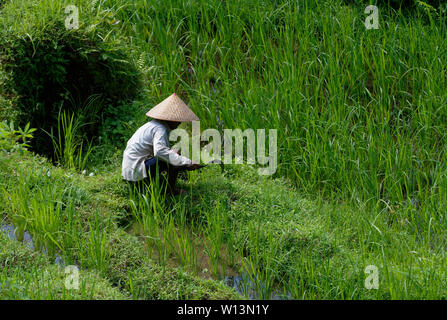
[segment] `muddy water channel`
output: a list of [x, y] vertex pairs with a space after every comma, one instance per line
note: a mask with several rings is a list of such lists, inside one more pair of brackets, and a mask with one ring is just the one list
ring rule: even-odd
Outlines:
[[[18, 240], [18, 235], [16, 231], [14, 226], [11, 224], [0, 224], [0, 232], [6, 234], [9, 238], [14, 240]], [[35, 248], [32, 238], [26, 230], [23, 235], [23, 244], [32, 250], [36, 249]], [[60, 256], [56, 254], [56, 257], [54, 263], [59, 265], [61, 266], [65, 265], [65, 264], [63, 260]], [[44, 254], [47, 254], [47, 250], [44, 248], [43, 250]]]
[[[223, 280], [226, 285], [233, 288], [240, 294], [245, 296], [250, 299], [259, 299], [266, 294], [261, 295], [258, 288], [263, 288], [262, 283], [255, 283], [240, 265], [240, 259], [237, 257], [229, 257], [227, 248], [221, 246], [218, 260], [212, 261], [207, 240], [195, 237], [191, 232], [191, 246], [189, 254], [194, 258], [189, 260], [191, 264], [185, 263], [185, 256], [176, 254], [175, 250], [169, 250], [163, 246], [149, 245], [148, 238], [142, 231], [141, 226], [134, 224], [126, 231], [138, 237], [144, 243], [149, 255], [157, 262], [174, 267], [184, 267], [193, 273], [205, 279]], [[18, 234], [12, 224], [0, 224], [0, 232], [5, 233], [10, 239], [18, 240]], [[35, 249], [32, 238], [26, 230], [23, 236], [23, 244], [33, 250]], [[282, 294], [274, 290], [269, 295], [271, 299], [292, 299], [289, 293]], [[57, 253], [54, 263], [63, 266], [65, 264], [62, 258]], [[151, 239], [156, 243], [158, 239]], [[46, 254], [46, 249], [44, 248], [44, 254]]]
[[[183, 246], [175, 248], [179, 243], [169, 243], [170, 241], [177, 242], [168, 236], [163, 236], [161, 231], [158, 236], [145, 234], [141, 225], [134, 223], [125, 231], [136, 236], [145, 243], [145, 247], [150, 257], [161, 264], [167, 265], [173, 267], [182, 267], [204, 279], [222, 280], [228, 286], [233, 288], [240, 294], [250, 299], [262, 299], [262, 297], [274, 300], [292, 299], [290, 293], [281, 293], [280, 290], [273, 290], [267, 294], [261, 294], [259, 288], [267, 287], [260, 283], [255, 282], [241, 266], [240, 257], [234, 256], [228, 254], [228, 249], [223, 244], [219, 249], [219, 253], [211, 252], [210, 247], [209, 240], [188, 230], [189, 235], [186, 240], [190, 242], [185, 251]], [[190, 259], [185, 259], [185, 255], [191, 255]]]

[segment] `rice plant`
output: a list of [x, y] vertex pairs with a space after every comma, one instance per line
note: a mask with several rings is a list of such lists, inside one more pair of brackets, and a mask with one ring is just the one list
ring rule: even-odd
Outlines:
[[55, 157], [58, 163], [68, 169], [74, 169], [78, 171], [82, 171], [85, 169], [88, 158], [92, 150], [92, 143], [90, 142], [85, 150], [84, 142], [80, 132], [83, 125], [80, 117], [75, 117], [74, 112], [70, 115], [64, 111], [59, 113], [58, 118], [58, 127], [57, 136], [50, 135], [53, 142]]
[[65, 214], [63, 208], [62, 197], [63, 189], [59, 189], [49, 182], [34, 186], [30, 185], [29, 181], [25, 180], [12, 190], [7, 190], [3, 188], [2, 192], [4, 198], [9, 204], [8, 216], [17, 230], [18, 238], [22, 242], [25, 230], [30, 233], [37, 248], [48, 252], [54, 258], [57, 251], [64, 251], [62, 244], [62, 227], [64, 224]]

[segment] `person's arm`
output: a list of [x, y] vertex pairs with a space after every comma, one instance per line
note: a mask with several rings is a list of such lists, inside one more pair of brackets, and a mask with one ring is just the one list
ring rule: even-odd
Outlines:
[[189, 159], [176, 153], [174, 150], [170, 149], [168, 137], [167, 132], [163, 130], [158, 130], [154, 135], [153, 141], [154, 155], [160, 159], [174, 166], [185, 166], [189, 167], [195, 164]]

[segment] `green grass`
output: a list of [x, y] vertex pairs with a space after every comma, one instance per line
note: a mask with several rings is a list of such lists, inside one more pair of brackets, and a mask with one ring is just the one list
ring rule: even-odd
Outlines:
[[[136, 210], [127, 185], [121, 182], [117, 163], [115, 173], [108, 172], [91, 177], [70, 173], [70, 177], [60, 168], [54, 168], [41, 158], [12, 154], [1, 158], [1, 172], [16, 172], [2, 180], [2, 188], [12, 191], [17, 179], [30, 176], [27, 184], [42, 189], [51, 181], [57, 191], [63, 186], [71, 191], [60, 199], [77, 207], [74, 227], [69, 223], [62, 224], [50, 234], [63, 234], [60, 253], [68, 263], [76, 262], [88, 270], [94, 270], [122, 290], [144, 298], [237, 297], [217, 282], [203, 281], [203, 268], [207, 268], [214, 279], [222, 279], [230, 264], [224, 258], [234, 254], [233, 268], [247, 277], [246, 284], [253, 283], [260, 298], [269, 298], [272, 292], [288, 294], [297, 299], [437, 299], [446, 297], [446, 276], [445, 231], [436, 229], [415, 231], [413, 223], [405, 218], [411, 215], [404, 210], [390, 214], [386, 212], [379, 214], [372, 208], [354, 208], [300, 197], [291, 183], [284, 179], [259, 178], [255, 168], [228, 166], [223, 176], [217, 165], [191, 173], [180, 182], [184, 187], [188, 186], [195, 191], [185, 197], [167, 199], [157, 204], [166, 206], [161, 215], [154, 215], [149, 202], [144, 202], [144, 193], [135, 196], [144, 204]], [[369, 290], [364, 287], [365, 269], [369, 264], [379, 267], [379, 290]], [[139, 239], [122, 231], [135, 221], [142, 221], [144, 238]], [[14, 213], [5, 201], [1, 208], [7, 221], [13, 221]], [[45, 231], [28, 226], [32, 236], [46, 235]], [[62, 216], [70, 217], [70, 206], [66, 205]], [[135, 219], [135, 213], [145, 216], [148, 221]], [[205, 263], [197, 261], [197, 257], [209, 256]], [[56, 211], [52, 211], [52, 217], [57, 218]], [[168, 281], [171, 285], [166, 287], [163, 281]], [[46, 210], [40, 214], [45, 217]]]
[[[91, 178], [50, 166], [39, 158], [2, 155], [0, 168], [6, 177], [1, 180], [3, 215], [21, 231], [26, 229], [47, 249], [96, 272], [122, 290], [143, 298], [233, 298], [238, 296], [219, 282], [202, 280], [204, 267], [217, 281], [233, 268], [255, 285], [259, 298], [270, 298], [272, 291], [299, 299], [446, 299], [447, 189], [446, 145], [447, 101], [446, 87], [447, 25], [445, 15], [418, 9], [399, 13], [380, 5], [380, 30], [365, 30], [363, 4], [344, 5], [342, 1], [217, 1], [144, 0], [131, 2], [121, 0], [75, 1], [80, 8], [81, 25], [95, 39], [125, 47], [129, 57], [128, 65], [136, 65], [144, 86], [138, 100], [114, 110], [116, 119], [109, 119], [117, 131], [104, 132], [100, 145], [95, 146], [85, 165], [96, 174]], [[187, 174], [180, 183], [191, 192], [186, 197], [166, 198], [162, 190], [131, 194], [119, 175], [123, 145], [117, 145], [109, 135], [116, 134], [124, 141], [146, 120], [145, 111], [174, 91], [181, 95], [201, 119], [201, 128], [278, 129], [278, 170], [273, 177], [260, 177], [250, 166], [226, 166], [223, 174], [217, 165]], [[67, 1], [46, 0], [34, 1], [16, 0], [5, 4], [0, 14], [2, 31], [12, 28], [19, 34], [45, 34], [46, 22], [57, 17], [63, 21], [63, 8]], [[10, 110], [15, 101], [2, 88], [9, 74], [0, 66], [0, 110]], [[364, 285], [368, 264], [379, 268], [379, 289], [367, 290]], [[123, 121], [118, 115], [132, 109], [132, 119]], [[136, 221], [139, 229], [135, 234], [125, 233]]]
[[50, 133], [54, 148], [56, 160], [62, 165], [68, 169], [75, 169], [82, 172], [85, 168], [89, 156], [92, 150], [92, 144], [88, 143], [87, 151], [83, 150], [83, 141], [79, 132], [82, 128], [82, 121], [80, 121], [78, 116], [75, 120], [75, 115], [67, 115], [64, 110], [63, 114], [59, 113], [58, 120], [57, 137]]
[[79, 270], [79, 290], [69, 289], [65, 287], [66, 275], [63, 267], [52, 264], [48, 258], [30, 249], [17, 241], [9, 239], [5, 234], [0, 233], [0, 297], [2, 300], [7, 299], [57, 299], [55, 300], [65, 299], [69, 300], [76, 299], [129, 299], [128, 295], [121, 292], [116, 288], [112, 286], [110, 282], [101, 277], [97, 272], [93, 271]]
[[[200, 212], [206, 211], [219, 217], [216, 203], [223, 202], [227, 221], [220, 220], [223, 236], [232, 240], [227, 243], [235, 244], [240, 256], [245, 256], [242, 265], [253, 279], [263, 279], [255, 283], [266, 287], [259, 290], [267, 290], [262, 297], [269, 297], [273, 284], [281, 283], [295, 298], [318, 299], [353, 299], [380, 298], [384, 299], [435, 298], [446, 297], [444, 288], [446, 267], [445, 240], [445, 230], [437, 230], [429, 238], [415, 234], [413, 224], [405, 216], [410, 214], [404, 210], [400, 212], [378, 214], [374, 208], [355, 208], [323, 202], [318, 198], [311, 200], [300, 197], [293, 186], [285, 180], [260, 179], [253, 168], [236, 168], [225, 176], [220, 176], [218, 167], [204, 171], [192, 179], [193, 190], [202, 196], [191, 207], [191, 216], [199, 220], [210, 220], [200, 216]], [[379, 268], [380, 286], [378, 290], [368, 290], [364, 288], [365, 268], [369, 265], [375, 265]], [[420, 230], [421, 235], [429, 230]]]
[[[7, 154], [0, 152], [0, 187], [3, 196], [0, 207], [1, 219], [2, 223], [14, 223], [19, 231], [27, 230], [37, 245], [33, 254], [38, 259], [44, 259], [49, 268], [55, 269], [49, 274], [55, 282], [56, 291], [64, 289], [65, 276], [63, 271], [58, 271], [47, 261], [54, 261], [55, 254], [59, 254], [67, 265], [79, 265], [82, 270], [96, 274], [106, 281], [123, 297], [159, 299], [199, 299], [210, 298], [219, 299], [238, 298], [237, 294], [222, 283], [197, 277], [178, 266], [159, 265], [149, 257], [143, 243], [138, 241], [136, 237], [123, 231], [123, 223], [132, 216], [130, 200], [127, 187], [120, 179], [118, 175], [106, 175], [90, 177], [80, 174], [69, 172], [62, 168], [52, 166], [46, 159], [27, 153], [21, 155], [17, 153]], [[18, 261], [9, 270], [14, 277], [6, 273], [2, 274], [6, 282], [11, 277], [21, 283], [29, 280], [32, 286], [44, 285], [45, 279], [38, 277], [39, 269], [23, 276], [20, 270], [27, 263]], [[43, 292], [30, 296], [38, 299], [55, 298], [60, 297], [51, 291], [47, 294]], [[86, 299], [103, 297], [79, 292], [66, 298], [78, 297]], [[15, 254], [12, 246], [4, 248], [4, 254]], [[5, 297], [18, 297], [8, 293]], [[16, 240], [14, 246], [18, 246], [21, 242]], [[12, 260], [5, 256], [5, 262]], [[26, 295], [33, 289], [27, 289]]]

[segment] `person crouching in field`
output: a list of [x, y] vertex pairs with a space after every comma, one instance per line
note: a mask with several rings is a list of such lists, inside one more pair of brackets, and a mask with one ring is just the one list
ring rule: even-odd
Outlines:
[[186, 170], [194, 170], [200, 168], [200, 165], [183, 156], [179, 155], [176, 150], [170, 149], [169, 140], [169, 135], [170, 131], [176, 129], [181, 122], [199, 121], [199, 119], [179, 97], [174, 93], [145, 114], [153, 119], [142, 126], [135, 132], [128, 142], [123, 154], [122, 169], [122, 175], [123, 179], [133, 184], [148, 183], [155, 180], [157, 175], [162, 183], [167, 183], [167, 192], [176, 195], [181, 191], [175, 187], [176, 181], [179, 171]]

